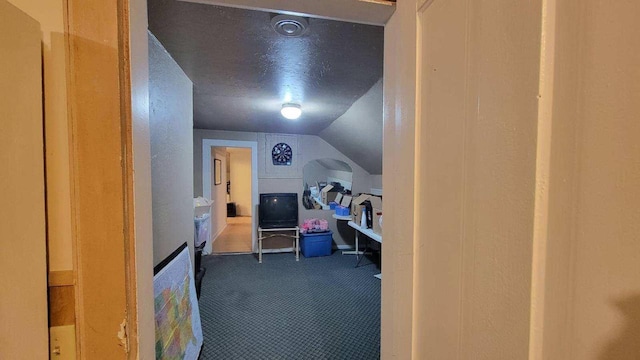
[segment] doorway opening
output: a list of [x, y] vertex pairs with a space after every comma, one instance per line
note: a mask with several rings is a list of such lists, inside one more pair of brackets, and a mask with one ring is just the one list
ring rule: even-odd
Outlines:
[[[223, 218], [226, 226], [221, 226], [222, 230], [214, 240], [212, 244], [212, 254], [250, 253], [252, 249], [251, 226], [252, 222], [253, 208], [251, 204], [251, 148], [213, 147], [212, 153], [215, 157], [214, 163], [221, 165], [219, 169], [214, 169], [214, 187], [211, 191], [217, 193], [216, 199], [223, 199], [222, 191], [226, 191], [226, 214], [220, 214], [219, 218]], [[224, 185], [224, 189], [217, 189], [218, 185]], [[220, 205], [217, 209], [224, 211]]]
[[212, 225], [211, 240], [204, 250], [204, 254], [245, 253], [253, 252], [256, 248], [257, 208], [258, 204], [257, 173], [257, 142], [208, 139], [203, 139], [203, 196], [213, 201], [211, 212]]

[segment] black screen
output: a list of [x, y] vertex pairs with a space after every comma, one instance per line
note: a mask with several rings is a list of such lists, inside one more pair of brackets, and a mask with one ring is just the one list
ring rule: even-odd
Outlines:
[[285, 228], [298, 226], [298, 198], [297, 193], [268, 193], [266, 194], [260, 194], [259, 217], [259, 223], [261, 228]]

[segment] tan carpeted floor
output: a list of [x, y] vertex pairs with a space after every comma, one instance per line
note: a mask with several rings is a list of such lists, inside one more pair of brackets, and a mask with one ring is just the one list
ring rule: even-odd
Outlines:
[[248, 253], [252, 251], [251, 244], [252, 239], [251, 228], [251, 217], [243, 217], [231, 217], [227, 218], [227, 225], [224, 231], [216, 239], [213, 244], [213, 253]]

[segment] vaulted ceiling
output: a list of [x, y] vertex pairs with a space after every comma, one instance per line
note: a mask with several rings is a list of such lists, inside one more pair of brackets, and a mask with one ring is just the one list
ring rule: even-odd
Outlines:
[[[383, 58], [383, 27], [330, 20], [308, 18], [308, 30], [301, 37], [286, 37], [275, 32], [271, 25], [272, 13], [171, 0], [149, 0], [149, 28], [194, 83], [194, 128], [319, 135], [345, 113], [382, 79]], [[301, 104], [303, 115], [295, 121], [284, 119], [280, 113], [281, 105], [288, 102]], [[369, 104], [379, 110], [379, 134], [375, 140], [380, 142], [382, 129], [381, 97], [368, 96], [381, 104]], [[348, 156], [352, 149], [339, 149], [344, 144], [350, 146], [348, 141], [334, 141], [330, 143]], [[371, 166], [362, 166], [371, 172]], [[337, 131], [338, 136], [348, 136]], [[335, 124], [332, 136], [336, 134]]]

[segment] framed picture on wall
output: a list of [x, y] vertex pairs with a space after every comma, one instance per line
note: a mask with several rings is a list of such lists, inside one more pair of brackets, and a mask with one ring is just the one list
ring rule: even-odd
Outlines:
[[221, 168], [221, 160], [219, 159], [214, 159], [214, 185], [219, 185], [222, 183], [221, 178], [222, 171]]

